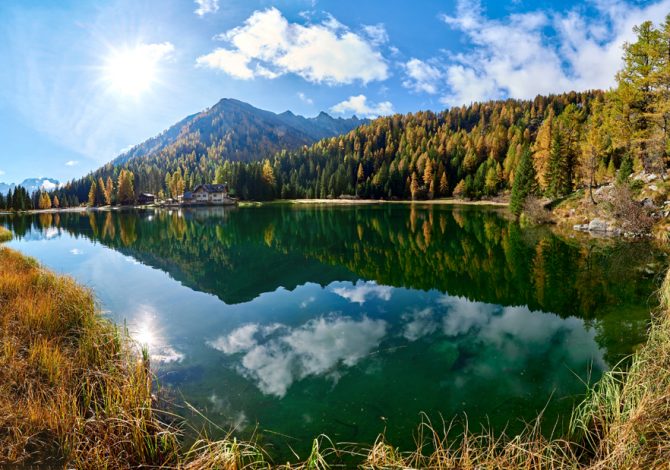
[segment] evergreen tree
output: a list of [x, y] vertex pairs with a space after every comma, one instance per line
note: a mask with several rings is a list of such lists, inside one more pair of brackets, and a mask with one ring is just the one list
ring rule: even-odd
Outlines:
[[620, 168], [618, 172], [616, 182], [619, 184], [624, 184], [628, 182], [628, 178], [633, 172], [633, 164], [632, 160], [629, 155], [626, 155], [622, 161]]
[[123, 168], [119, 174], [117, 185], [117, 199], [120, 204], [124, 205], [133, 204], [135, 200], [133, 173]]
[[447, 196], [448, 192], [448, 182], [447, 178], [446, 173], [447, 172], [443, 171], [440, 178], [439, 191], [440, 196]]
[[531, 153], [529, 149], [525, 149], [522, 154], [514, 174], [514, 180], [511, 193], [510, 208], [512, 212], [518, 220], [522, 212], [527, 197], [536, 193], [537, 189], [537, 183], [535, 171], [531, 157]]
[[88, 195], [88, 206], [93, 207], [97, 204], [96, 203], [97, 185], [95, 181], [92, 181]]

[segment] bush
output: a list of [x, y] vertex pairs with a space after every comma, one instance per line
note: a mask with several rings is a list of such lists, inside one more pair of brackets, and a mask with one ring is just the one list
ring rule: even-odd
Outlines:
[[552, 222], [552, 219], [550, 211], [546, 209], [540, 199], [534, 196], [528, 196], [523, 207], [523, 214], [532, 224], [547, 224]]
[[644, 234], [649, 233], [654, 223], [654, 221], [649, 212], [642, 204], [633, 199], [631, 188], [625, 184], [615, 184], [612, 194], [612, 214], [624, 231], [639, 234]]

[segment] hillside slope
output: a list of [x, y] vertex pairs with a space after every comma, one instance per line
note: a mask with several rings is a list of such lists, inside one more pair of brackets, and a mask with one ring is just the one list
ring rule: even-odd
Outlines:
[[250, 162], [270, 157], [282, 150], [293, 150], [310, 145], [321, 139], [346, 133], [369, 120], [353, 117], [348, 119], [334, 118], [323, 112], [314, 118], [307, 118], [293, 114], [289, 111], [279, 114], [257, 108], [247, 103], [233, 99], [222, 99], [212, 107], [183, 119], [160, 134], [135, 146], [101, 168], [82, 178], [68, 183], [62, 195], [75, 196], [81, 201], [87, 200], [92, 180], [106, 179], [110, 176], [115, 181], [122, 166], [135, 174], [135, 188], [143, 191], [158, 192], [165, 188], [165, 176], [178, 170], [184, 177], [187, 188], [202, 182], [212, 182], [216, 168], [225, 161]]

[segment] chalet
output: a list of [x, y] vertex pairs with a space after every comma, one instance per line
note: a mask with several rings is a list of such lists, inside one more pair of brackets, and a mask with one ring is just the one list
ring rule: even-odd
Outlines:
[[194, 197], [193, 193], [190, 191], [185, 191], [184, 193], [177, 198], [179, 203], [185, 205], [189, 205], [193, 204], [195, 200]]
[[202, 184], [196, 187], [192, 193], [193, 203], [198, 204], [234, 204], [235, 200], [229, 197], [228, 185], [226, 184]]
[[143, 205], [154, 204], [155, 202], [155, 197], [153, 194], [149, 193], [140, 193], [138, 196], [137, 200], [139, 205]]

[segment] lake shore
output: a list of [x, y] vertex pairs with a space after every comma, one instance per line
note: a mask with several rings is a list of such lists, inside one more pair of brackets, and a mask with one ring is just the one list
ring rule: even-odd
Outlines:
[[441, 205], [459, 205], [482, 206], [500, 206], [504, 207], [510, 204], [504, 200], [470, 200], [459, 198], [445, 198], [443, 199], [421, 200], [411, 201], [413, 200], [386, 200], [364, 199], [291, 199], [270, 201], [274, 203], [307, 204], [347, 205], [393, 204]]
[[[410, 204], [423, 205], [476, 206], [486, 206], [507, 207], [510, 203], [505, 199], [477, 200], [471, 200], [459, 198], [447, 198], [428, 200], [389, 200], [367, 199], [328, 199], [315, 198], [311, 199], [278, 199], [270, 201], [240, 201], [239, 206], [254, 206], [276, 204], [317, 205], [333, 205], [337, 206], [366, 205], [399, 204], [406, 205]], [[75, 207], [65, 208], [36, 209], [19, 212], [23, 214], [39, 214], [77, 212], [96, 211], [111, 211], [129, 209], [161, 208], [161, 206], [149, 205], [130, 205], [126, 206]], [[14, 212], [0, 211], [0, 215], [10, 215]], [[174, 208], [190, 208], [188, 206]]]
[[[11, 433], [0, 433], [0, 463], [34, 463], [52, 456], [56, 461], [81, 468], [149, 466], [179, 468], [214, 468], [222, 462], [237, 462], [235, 468], [267, 468], [274, 467], [258, 444], [227, 440], [213, 442], [203, 438], [190, 448], [183, 448], [180, 431], [161, 421], [147, 357], [98, 312], [92, 293], [69, 278], [53, 274], [19, 252], [0, 247], [0, 321], [13, 327], [1, 330], [0, 371], [0, 424]], [[654, 318], [647, 343], [637, 351], [627, 372], [619, 368], [608, 373], [587, 393], [587, 398], [574, 412], [567, 438], [546, 440], [535, 426], [520, 435], [467, 434], [460, 442], [439, 427], [422, 424], [419, 428], [434, 450], [428, 453], [395, 448], [381, 437], [371, 446], [349, 444], [341, 447], [324, 437], [316, 439], [309, 459], [283, 468], [305, 468], [309, 462], [337, 464], [345, 459], [367, 468], [551, 468], [654, 468], [667, 461], [670, 435], [663, 423], [670, 417], [670, 315], [670, 276], [660, 292], [664, 308]]]

